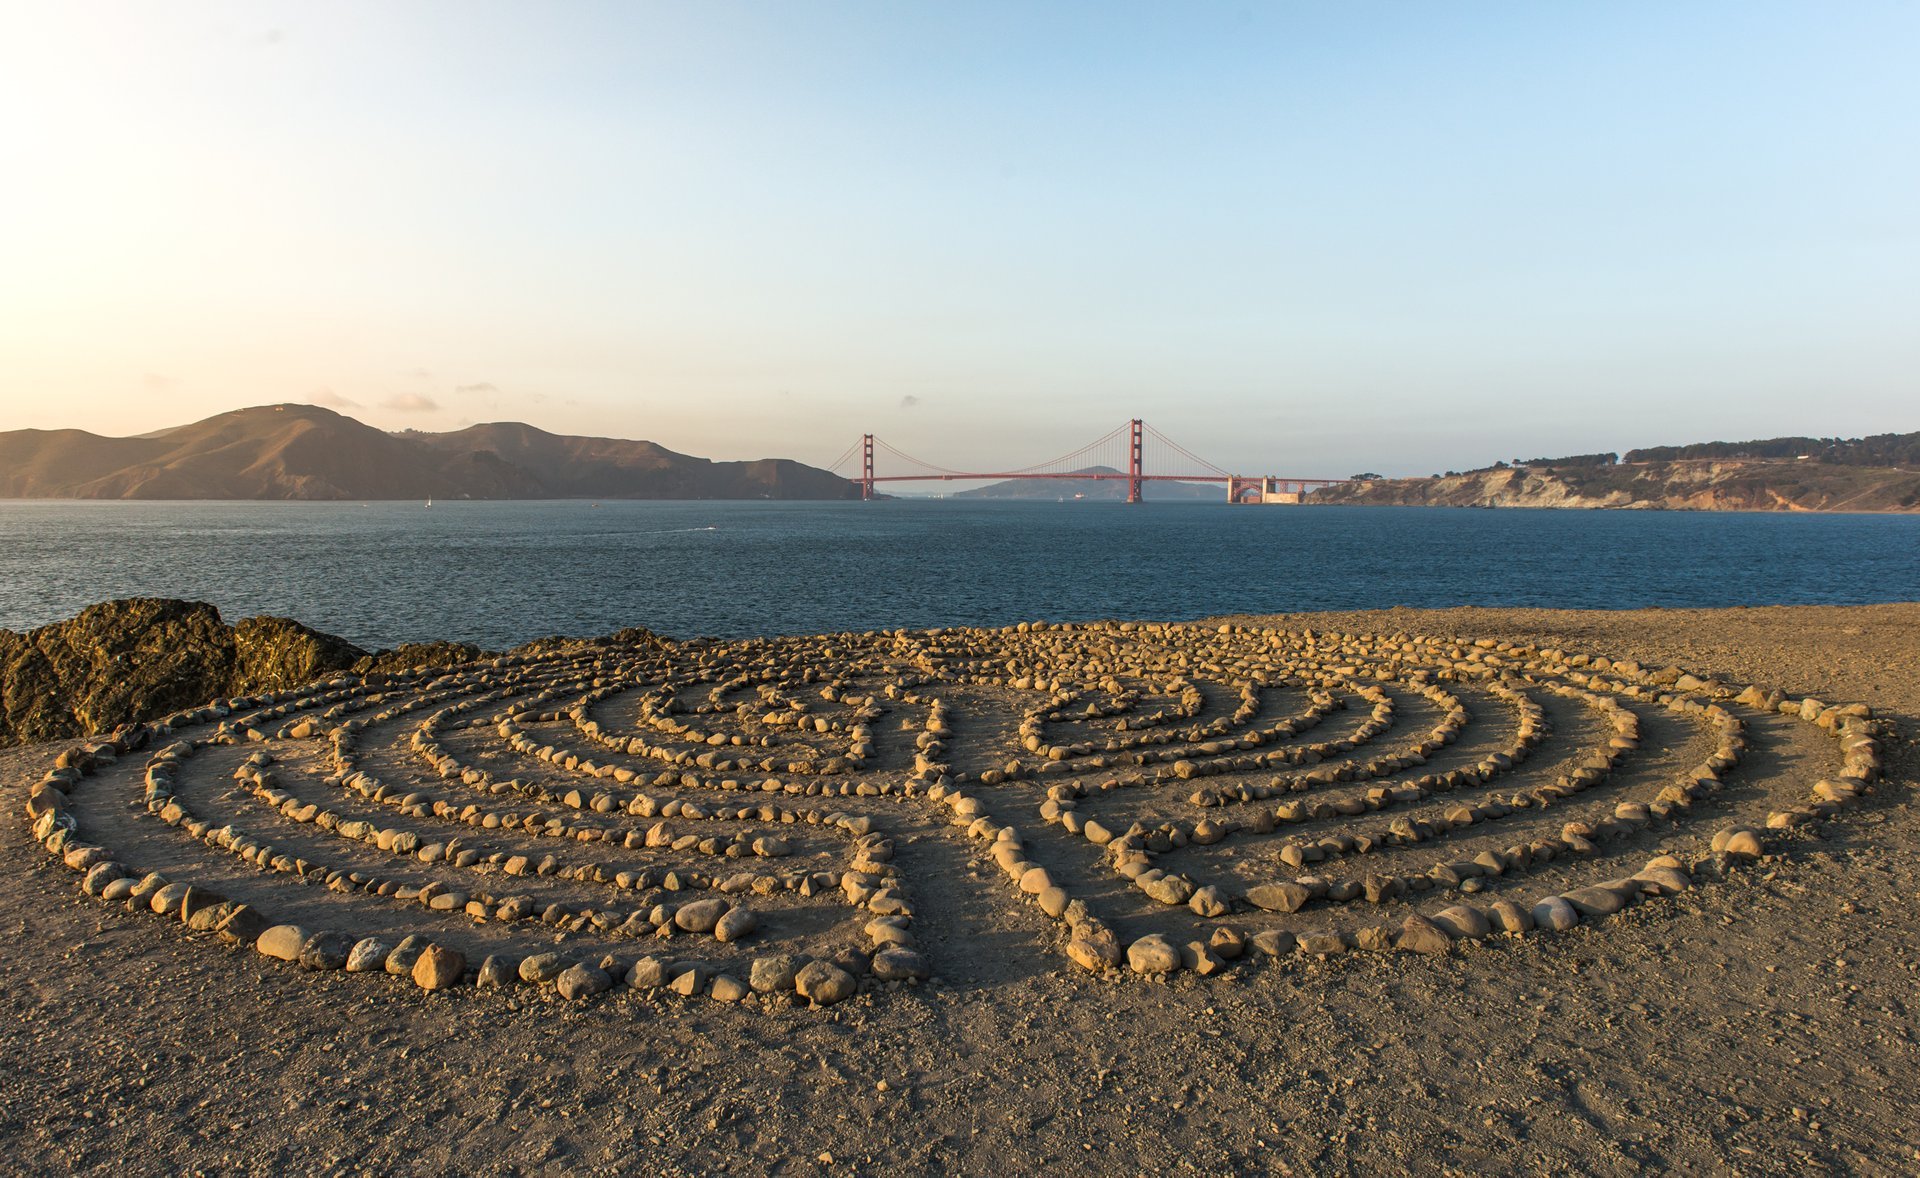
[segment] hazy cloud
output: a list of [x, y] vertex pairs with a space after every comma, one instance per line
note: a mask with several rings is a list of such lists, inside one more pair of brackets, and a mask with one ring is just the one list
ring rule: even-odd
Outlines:
[[151, 393], [165, 393], [171, 391], [177, 383], [173, 378], [149, 371], [143, 375], [143, 384]]
[[364, 407], [358, 402], [336, 393], [327, 387], [313, 391], [309, 396], [310, 403], [318, 406], [336, 409], [358, 409]]
[[486, 394], [498, 394], [501, 390], [495, 385], [489, 382], [482, 382], [472, 384], [456, 385], [453, 391], [457, 394], [469, 395]]
[[404, 393], [392, 396], [382, 403], [381, 408], [401, 412], [433, 412], [439, 409], [437, 402], [427, 395], [411, 393]]
[[401, 375], [410, 379], [431, 380], [434, 374], [429, 370], [423, 367], [416, 367], [402, 371]]
[[909, 394], [902, 397], [899, 404], [901, 408], [906, 409], [913, 408], [921, 404], [921, 398], [916, 395]]

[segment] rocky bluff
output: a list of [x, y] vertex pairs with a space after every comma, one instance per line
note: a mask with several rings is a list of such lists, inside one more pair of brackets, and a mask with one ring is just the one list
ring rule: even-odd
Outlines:
[[139, 597], [90, 606], [71, 619], [22, 634], [0, 629], [0, 747], [86, 735], [192, 706], [213, 698], [289, 688], [341, 671], [364, 673], [471, 660], [483, 654], [477, 647], [453, 643], [415, 644], [373, 653], [287, 618], [261, 616], [228, 625], [210, 603]]

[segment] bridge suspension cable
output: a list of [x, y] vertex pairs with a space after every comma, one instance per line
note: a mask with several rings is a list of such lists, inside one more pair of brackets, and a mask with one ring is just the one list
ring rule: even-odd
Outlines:
[[[971, 471], [933, 463], [910, 454], [871, 434], [864, 435], [827, 466], [860, 486], [863, 498], [872, 498], [876, 481], [955, 481], [1029, 479], [1125, 480], [1128, 502], [1141, 501], [1143, 484], [1154, 480], [1225, 483], [1229, 501], [1272, 501], [1272, 493], [1302, 495], [1312, 486], [1323, 486], [1340, 480], [1238, 476], [1201, 457], [1138, 419], [1132, 419], [1074, 450], [1037, 463], [1008, 469]], [[884, 473], [876, 469], [876, 459], [883, 459]]]

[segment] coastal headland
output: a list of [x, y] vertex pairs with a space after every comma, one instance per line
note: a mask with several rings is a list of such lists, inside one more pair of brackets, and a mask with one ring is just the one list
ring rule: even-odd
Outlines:
[[1920, 604], [1709, 611], [1413, 610], [672, 643], [642, 632], [380, 667], [364, 652], [318, 676], [131, 715], [85, 714], [113, 730], [0, 752], [12, 836], [1, 842], [11, 1069], [0, 1080], [0, 1122], [23, 1169], [224, 1170], [643, 1168], [658, 1173], [1035, 1172], [1064, 1164], [1113, 1172], [1323, 1172], [1328, 1170], [1878, 1172], [1920, 1160], [1913, 1021], [1914, 780]]

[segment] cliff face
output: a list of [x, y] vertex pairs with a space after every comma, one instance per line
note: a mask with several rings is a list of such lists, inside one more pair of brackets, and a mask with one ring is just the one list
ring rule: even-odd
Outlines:
[[857, 487], [838, 475], [784, 459], [720, 463], [673, 452], [650, 442], [554, 435], [519, 423], [482, 425], [451, 433], [386, 433], [331, 411], [307, 405], [277, 405], [240, 410], [140, 437], [108, 438], [76, 430], [0, 432], [0, 497], [132, 499], [526, 499], [530, 498], [809, 499], [857, 498]]
[[1602, 508], [1769, 511], [1920, 511], [1920, 473], [1896, 469], [1837, 465], [1808, 461], [1707, 461], [1685, 460], [1582, 467], [1499, 468], [1437, 478], [1371, 480], [1337, 485], [1311, 494], [1309, 504]]

